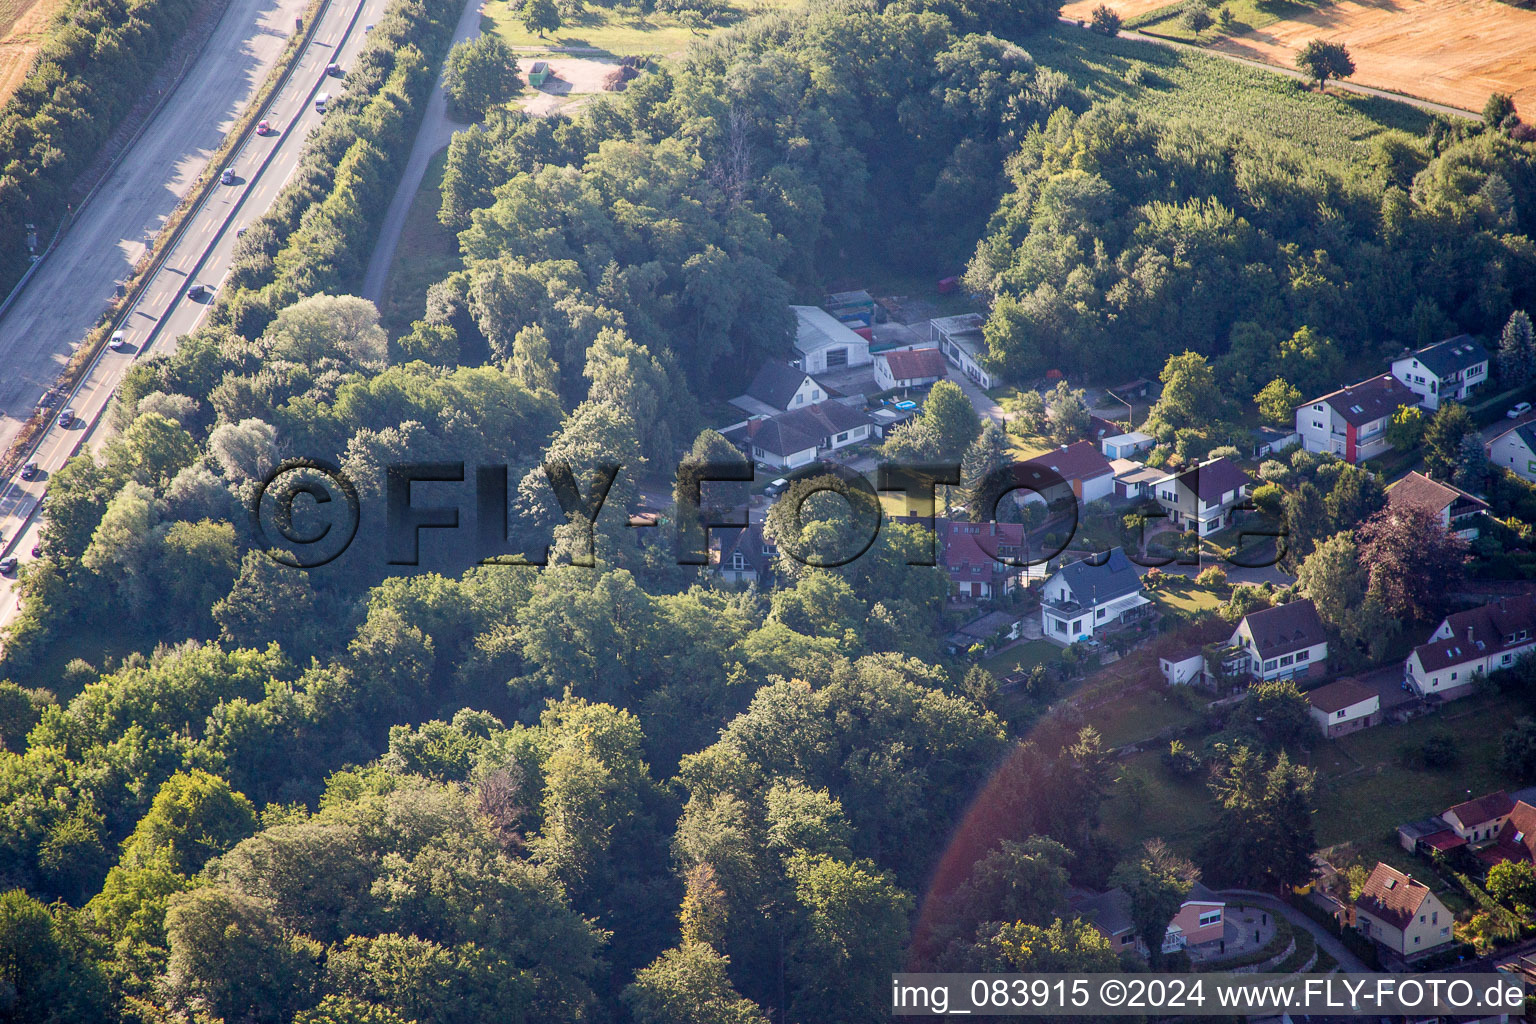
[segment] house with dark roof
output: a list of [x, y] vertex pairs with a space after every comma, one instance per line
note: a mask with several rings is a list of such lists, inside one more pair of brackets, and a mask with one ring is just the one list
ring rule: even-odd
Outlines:
[[1101, 632], [1145, 617], [1152, 602], [1143, 594], [1140, 573], [1118, 546], [1102, 556], [1093, 556], [1061, 566], [1045, 583], [1041, 592], [1042, 629], [1045, 637], [1064, 645], [1091, 638]]
[[1305, 696], [1310, 706], [1309, 715], [1326, 738], [1332, 739], [1379, 724], [1381, 720], [1380, 696], [1377, 690], [1353, 679], [1342, 679], [1307, 692]]
[[1444, 811], [1440, 817], [1457, 837], [1472, 845], [1490, 842], [1496, 838], [1515, 806], [1515, 802], [1505, 790], [1499, 790], [1458, 804]]
[[1354, 926], [1364, 935], [1385, 949], [1404, 959], [1415, 959], [1452, 942], [1451, 928], [1454, 917], [1427, 886], [1385, 863], [1378, 862], [1353, 904]]
[[1114, 470], [1094, 441], [1085, 440], [1073, 443], [1024, 461], [1015, 467], [1015, 483], [1030, 490], [1015, 492], [1028, 500], [1052, 503], [1072, 497], [1083, 504], [1109, 497], [1113, 494]]
[[1446, 530], [1468, 540], [1478, 537], [1480, 523], [1489, 509], [1486, 502], [1457, 487], [1436, 481], [1417, 471], [1412, 471], [1400, 480], [1389, 486], [1386, 493], [1389, 506], [1396, 508], [1417, 508], [1428, 512], [1436, 518]]
[[1289, 678], [1316, 678], [1325, 674], [1328, 651], [1327, 635], [1311, 600], [1298, 600], [1289, 603], [1252, 612], [1240, 620], [1229, 641], [1229, 647], [1241, 653], [1233, 667], [1257, 681], [1270, 681]]
[[901, 349], [882, 352], [874, 356], [874, 378], [881, 390], [911, 389], [925, 387], [947, 376], [946, 364], [943, 354], [937, 347], [913, 349]]
[[1300, 435], [1292, 428], [1283, 429], [1265, 425], [1252, 429], [1249, 433], [1250, 457], [1256, 460], [1283, 452], [1301, 442]]
[[806, 372], [786, 363], [770, 361], [761, 365], [744, 395], [731, 399], [731, 404], [752, 416], [771, 416], [824, 401], [830, 397], [829, 391]]
[[1464, 333], [1415, 351], [1406, 351], [1392, 362], [1391, 370], [1393, 375], [1421, 397], [1424, 409], [1435, 410], [1444, 401], [1466, 402], [1476, 388], [1488, 381], [1489, 354], [1483, 345]]
[[1296, 430], [1306, 451], [1318, 453], [1331, 453], [1352, 464], [1381, 455], [1392, 448], [1386, 438], [1386, 429], [1398, 408], [1419, 404], [1419, 396], [1389, 372], [1309, 401], [1296, 409]]
[[773, 560], [777, 557], [777, 547], [764, 536], [761, 523], [754, 523], [740, 529], [718, 529], [711, 532], [711, 562], [716, 573], [727, 583], [765, 583], [772, 571]]
[[1525, 481], [1536, 483], [1536, 419], [1513, 427], [1496, 436], [1485, 445], [1485, 451], [1491, 464], [1507, 469]]
[[742, 429], [726, 436], [738, 435], [752, 460], [776, 470], [794, 469], [812, 462], [820, 455], [869, 440], [874, 430], [873, 422], [864, 410], [841, 401], [826, 401], [772, 416], [749, 420]]
[[1443, 700], [1454, 699], [1470, 694], [1476, 681], [1487, 674], [1512, 667], [1516, 662], [1536, 651], [1536, 598], [1529, 596], [1508, 596], [1478, 608], [1456, 613], [1445, 618], [1431, 635], [1428, 642], [1413, 649], [1405, 660], [1405, 682], [1419, 697], [1435, 697]]
[[[1197, 880], [1184, 899], [1179, 910], [1169, 922], [1161, 943], [1161, 952], [1166, 955], [1183, 949], [1197, 961], [1207, 955], [1218, 955], [1224, 934], [1225, 899]], [[1117, 887], [1098, 894], [1078, 891], [1070, 903], [1073, 912], [1102, 935], [1114, 950], [1133, 949], [1144, 956], [1148, 953], [1145, 943], [1135, 934], [1128, 893]]]
[[1152, 490], [1154, 498], [1167, 513], [1171, 524], [1183, 531], [1197, 531], [1202, 538], [1231, 525], [1235, 507], [1243, 502], [1250, 492], [1252, 482], [1247, 473], [1228, 458], [1220, 457], [1206, 461], [1179, 473], [1166, 475], [1154, 483]]
[[1517, 862], [1536, 863], [1536, 807], [1522, 800], [1516, 800], [1498, 830], [1494, 842], [1475, 851], [1475, 856], [1489, 867], [1502, 862]]

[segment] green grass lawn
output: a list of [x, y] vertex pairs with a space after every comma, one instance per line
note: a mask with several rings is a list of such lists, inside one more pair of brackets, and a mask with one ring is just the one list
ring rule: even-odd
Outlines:
[[385, 285], [381, 305], [381, 321], [393, 338], [409, 332], [411, 323], [423, 314], [427, 289], [460, 267], [460, 258], [456, 235], [438, 221], [437, 216], [441, 203], [440, 191], [447, 155], [446, 147], [432, 158], [420, 189], [411, 204]]
[[1219, 591], [1193, 585], [1182, 585], [1175, 583], [1150, 592], [1150, 596], [1160, 610], [1166, 612], [1172, 611], [1188, 615], [1194, 615], [1215, 610], [1223, 604], [1227, 598], [1225, 590]]
[[589, 6], [581, 17], [543, 37], [526, 29], [518, 18], [516, 9], [503, 0], [489, 0], [483, 8], [482, 31], [501, 37], [510, 46], [548, 48], [589, 48], [615, 55], [679, 55], [692, 42], [758, 14], [797, 7], [801, 0], [727, 0], [725, 13], [717, 24], [697, 30], [687, 26], [671, 15], [660, 13], [641, 15], [636, 7], [605, 7]]
[[1021, 670], [1027, 670], [1056, 659], [1060, 656], [1062, 648], [1043, 640], [1022, 643], [1003, 651], [984, 658], [979, 665], [1000, 679]]
[[1085, 722], [1099, 730], [1106, 747], [1113, 748], [1146, 740], [1168, 728], [1188, 726], [1200, 721], [1200, 713], [1163, 687], [1127, 691], [1124, 698], [1085, 713]]
[[[1095, 99], [1126, 97], [1139, 110], [1204, 126], [1289, 142], [1310, 153], [1361, 164], [1370, 154], [1369, 140], [1389, 128], [1422, 134], [1433, 117], [1405, 103], [1371, 97], [1312, 93], [1297, 81], [1211, 55], [1178, 51], [1149, 42], [1107, 37], [1062, 23], [1027, 40], [1027, 48], [1040, 64], [1060, 70]], [[1141, 76], [1140, 85], [1127, 79]]]
[[1185, 856], [1193, 856], [1215, 821], [1215, 806], [1207, 789], [1203, 775], [1198, 774], [1188, 779], [1174, 779], [1160, 762], [1161, 750], [1148, 750], [1116, 762], [1120, 775], [1102, 809], [1103, 827], [1128, 849], [1150, 837], [1161, 837]]
[[1213, 18], [1218, 17], [1221, 7], [1226, 7], [1232, 13], [1233, 21], [1229, 31], [1223, 32], [1214, 26], [1197, 36], [1182, 22], [1183, 4], [1172, 4], [1134, 20], [1138, 29], [1190, 43], [1208, 43], [1224, 35], [1236, 36], [1286, 19], [1299, 17], [1315, 9], [1319, 5], [1293, 0], [1225, 0], [1214, 5], [1210, 11]]

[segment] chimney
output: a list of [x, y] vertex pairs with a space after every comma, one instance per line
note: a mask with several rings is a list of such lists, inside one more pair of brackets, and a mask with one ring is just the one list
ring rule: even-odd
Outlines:
[[1470, 624], [1467, 628], [1467, 640], [1469, 645], [1474, 644], [1474, 628]]

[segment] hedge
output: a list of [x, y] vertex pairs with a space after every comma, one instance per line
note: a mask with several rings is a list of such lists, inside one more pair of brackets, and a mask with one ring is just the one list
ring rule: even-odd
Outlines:
[[425, 104], [462, 5], [461, 0], [394, 0], [373, 30], [320, 125], [309, 136], [295, 174], [266, 213], [252, 224], [237, 248], [235, 261], [214, 312], [214, 321], [232, 326], [246, 337], [257, 337], [279, 310], [311, 294], [352, 292], [360, 281], [379, 224], [403, 172]]
[[27, 223], [36, 224], [41, 238], [48, 238], [65, 215], [67, 196], [76, 179], [94, 161], [113, 131], [144, 92], [199, 7], [195, 0], [77, 0], [41, 49], [23, 83], [0, 111], [0, 295], [12, 288], [31, 263], [21, 241]]

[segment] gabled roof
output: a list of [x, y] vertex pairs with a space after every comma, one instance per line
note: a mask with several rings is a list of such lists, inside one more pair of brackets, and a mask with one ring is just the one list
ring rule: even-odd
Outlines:
[[1515, 434], [1524, 444], [1529, 451], [1536, 455], [1536, 421], [1529, 421], [1510, 428], [1497, 435], [1487, 443], [1489, 447], [1511, 434]]
[[1443, 812], [1442, 816], [1454, 825], [1458, 824], [1463, 828], [1475, 828], [1507, 815], [1512, 811], [1515, 803], [1506, 791], [1500, 790], [1458, 804]]
[[1492, 855], [1484, 858], [1494, 863], [1513, 860], [1536, 861], [1536, 807], [1523, 801], [1517, 801], [1509, 812], [1508, 817], [1501, 829], [1496, 843], [1484, 853]]
[[930, 347], [917, 349], [895, 350], [883, 353], [875, 357], [885, 360], [894, 379], [899, 380], [909, 380], [927, 378], [941, 378], [946, 376], [946, 362], [939, 348]]
[[776, 409], [787, 410], [791, 400], [809, 376], [804, 371], [781, 362], [769, 361], [761, 366], [747, 390], [746, 394]]
[[849, 346], [867, 349], [868, 341], [821, 308], [813, 306], [790, 306], [797, 318], [795, 349], [806, 354], [834, 346]]
[[1305, 696], [1313, 708], [1330, 715], [1374, 698], [1380, 697], [1378, 691], [1356, 680], [1345, 678], [1307, 692]]
[[1299, 408], [1305, 408], [1318, 404], [1327, 404], [1350, 425], [1359, 426], [1387, 416], [1403, 405], [1418, 405], [1420, 397], [1389, 372], [1309, 401]]
[[1400, 930], [1412, 920], [1430, 894], [1429, 888], [1387, 864], [1378, 862], [1354, 903], [1356, 907]]
[[1436, 343], [1419, 350], [1404, 354], [1399, 359], [1417, 359], [1420, 364], [1442, 379], [1489, 360], [1487, 349], [1469, 335], [1463, 334]]
[[1117, 887], [1106, 892], [1094, 895], [1088, 895], [1073, 902], [1072, 908], [1077, 915], [1091, 924], [1108, 936], [1116, 936], [1132, 931], [1134, 926], [1130, 911], [1130, 899], [1123, 889]]
[[1239, 625], [1239, 629], [1245, 624], [1261, 657], [1265, 659], [1276, 657], [1326, 642], [1326, 633], [1312, 601], [1304, 599], [1249, 613]]
[[772, 558], [764, 552], [771, 545], [765, 545], [761, 524], [751, 524], [743, 528], [719, 530], [715, 535], [719, 537], [719, 550], [718, 569], [729, 569], [733, 553], [740, 551], [748, 568], [759, 573], [765, 572]]
[[[1025, 480], [1029, 479], [1031, 470], [1037, 471], [1041, 467], [1052, 470], [1064, 480], [1089, 480], [1113, 473], [1110, 463], [1093, 441], [1083, 440], [1022, 462], [1022, 475]], [[1040, 478], [1036, 474], [1035, 483]]]
[[751, 444], [780, 456], [788, 456], [819, 445], [823, 438], [872, 423], [866, 413], [842, 402], [826, 401], [768, 418], [750, 421], [746, 429]]
[[959, 581], [973, 578], [969, 573], [973, 567], [981, 567], [994, 576], [1003, 576], [1019, 572], [1019, 567], [1000, 560], [997, 556], [1007, 553], [1004, 549], [1011, 549], [1009, 556], [1014, 562], [1021, 561], [1024, 541], [1024, 530], [1021, 523], [976, 523], [959, 520], [935, 520], [942, 540], [942, 562], [954, 580]]
[[1106, 438], [1119, 436], [1125, 433], [1125, 429], [1117, 423], [1098, 416], [1090, 415], [1089, 424], [1087, 435], [1088, 439], [1094, 441], [1100, 441]]
[[1175, 476], [1178, 483], [1197, 495], [1201, 502], [1214, 502], [1220, 500], [1223, 495], [1252, 483], [1246, 472], [1226, 457], [1219, 457], [1200, 464]]
[[1446, 618], [1436, 632], [1447, 631], [1452, 635], [1416, 647], [1413, 651], [1425, 671], [1430, 672], [1468, 662], [1476, 661], [1502, 649], [1528, 646], [1536, 636], [1536, 598], [1528, 596], [1510, 596], [1480, 607], [1456, 613]]
[[1438, 517], [1449, 507], [1458, 502], [1467, 503], [1466, 512], [1488, 509], [1488, 505], [1480, 499], [1454, 486], [1436, 481], [1417, 471], [1413, 471], [1390, 486], [1386, 492], [1389, 505], [1397, 507], [1412, 507], [1425, 509]]
[[1052, 579], [1059, 577], [1066, 583], [1077, 601], [1085, 606], [1101, 604], [1120, 597], [1140, 592], [1142, 588], [1140, 576], [1121, 548], [1117, 547], [1110, 550], [1100, 565], [1092, 564], [1097, 559], [1084, 559], [1062, 566]]

